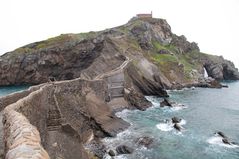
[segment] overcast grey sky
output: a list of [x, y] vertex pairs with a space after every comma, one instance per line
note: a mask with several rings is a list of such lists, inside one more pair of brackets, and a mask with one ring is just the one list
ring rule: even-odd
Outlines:
[[220, 55], [233, 61], [238, 68], [239, 64], [239, 4], [239, 0], [122, 0], [118, 1], [110, 0], [0, 0], [0, 54], [13, 50], [16, 48], [29, 43], [46, 39], [64, 33], [76, 33], [100, 30], [113, 27], [124, 24], [137, 13], [149, 13], [153, 10], [153, 16], [157, 18], [165, 18], [171, 26], [173, 32], [179, 35], [183, 34], [187, 37], [189, 41], [194, 41], [198, 43], [202, 52]]

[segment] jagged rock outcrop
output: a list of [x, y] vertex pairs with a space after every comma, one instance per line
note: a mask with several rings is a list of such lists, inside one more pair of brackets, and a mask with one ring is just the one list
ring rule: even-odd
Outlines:
[[239, 80], [239, 76], [238, 69], [235, 68], [234, 64], [230, 61], [226, 60], [222, 57], [217, 57], [217, 60], [205, 60], [205, 61], [204, 65], [208, 73], [208, 75], [218, 80]]
[[199, 47], [198, 47], [197, 43], [193, 42], [192, 43], [188, 42], [185, 36], [183, 35], [180, 36], [174, 35], [172, 39], [171, 44], [177, 47], [179, 53], [187, 53], [193, 51], [200, 51]]

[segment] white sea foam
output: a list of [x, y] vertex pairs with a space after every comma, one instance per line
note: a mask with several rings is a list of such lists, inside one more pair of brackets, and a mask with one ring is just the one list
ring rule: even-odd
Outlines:
[[[171, 122], [161, 123], [157, 124], [156, 126], [159, 130], [164, 131], [171, 131], [175, 128], [173, 126], [175, 125], [170, 121]], [[183, 119], [179, 122], [181, 123], [177, 123], [181, 126], [186, 124], [186, 120]], [[178, 132], [178, 134], [183, 134], [180, 132]], [[182, 129], [184, 129], [183, 126]]]
[[149, 100], [153, 105], [153, 107], [159, 107], [160, 105], [160, 101], [159, 103], [158, 99], [153, 96], [145, 96], [147, 100]]
[[131, 110], [125, 109], [121, 111], [116, 113], [116, 116], [122, 118], [126, 118], [128, 114], [130, 111]]
[[[114, 159], [127, 159], [127, 157], [123, 155], [117, 155], [119, 156], [114, 156]], [[102, 158], [105, 159], [111, 159], [113, 158], [109, 155], [107, 154]]]
[[186, 120], [182, 119], [179, 124], [180, 125], [185, 125], [186, 124]]
[[177, 104], [176, 106], [170, 107], [170, 110], [175, 111], [177, 111], [187, 108], [187, 107], [181, 104]]
[[169, 123], [160, 123], [155, 126], [162, 131], [170, 131], [174, 129], [173, 126], [173, 124]]
[[218, 136], [214, 136], [210, 138], [206, 141], [210, 144], [226, 147], [229, 148], [238, 148], [239, 146], [237, 145], [231, 144], [231, 145], [223, 143], [222, 139], [224, 139], [222, 137]]

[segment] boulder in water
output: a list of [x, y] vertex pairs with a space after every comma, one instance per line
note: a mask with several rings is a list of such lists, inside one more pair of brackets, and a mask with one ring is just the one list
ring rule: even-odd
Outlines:
[[227, 138], [223, 138], [222, 141], [225, 145], [226, 144], [231, 145], [231, 143]]
[[116, 156], [115, 152], [113, 150], [109, 150], [108, 154], [111, 156]]
[[136, 143], [138, 143], [138, 144], [146, 147], [147, 148], [151, 148], [153, 142], [153, 138], [145, 136], [146, 137], [141, 137], [137, 139]]
[[181, 131], [182, 127], [177, 123], [175, 124], [173, 125], [175, 126], [173, 126], [176, 130]]
[[172, 123], [180, 123], [182, 119], [181, 119], [177, 117], [173, 117], [172, 119]]
[[222, 132], [220, 131], [215, 134], [217, 134], [223, 138], [229, 138]]
[[169, 107], [173, 107], [172, 103], [167, 99], [165, 97], [164, 99], [161, 103], [160, 101], [160, 107], [168, 106]]
[[134, 150], [134, 149], [125, 145], [121, 145], [117, 147], [116, 150], [118, 154], [131, 154]]

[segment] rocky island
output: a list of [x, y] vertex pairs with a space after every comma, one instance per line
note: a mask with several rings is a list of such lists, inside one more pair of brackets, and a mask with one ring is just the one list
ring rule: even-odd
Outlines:
[[[27, 84], [34, 85], [27, 90], [19, 92], [0, 98], [0, 110], [3, 115], [2, 121], [4, 130], [3, 139], [0, 144], [4, 146], [3, 156], [7, 159], [22, 158], [52, 158], [81, 159], [102, 158], [107, 151], [99, 140], [105, 137], [114, 137], [119, 132], [126, 129], [130, 124], [116, 116], [115, 112], [125, 109], [135, 109], [144, 110], [152, 105], [143, 95], [153, 95], [167, 98], [167, 89], [180, 89], [186, 87], [198, 87], [221, 88], [220, 80], [239, 80], [239, 74], [233, 63], [221, 57], [202, 53], [196, 43], [187, 41], [185, 36], [179, 36], [171, 32], [171, 28], [166, 20], [149, 17], [136, 16], [124, 25], [102, 31], [76, 34], [65, 34], [39, 42], [32, 43], [0, 56], [0, 86], [21, 85]], [[130, 151], [126, 146], [116, 148], [121, 152]], [[210, 78], [204, 78], [205, 70]]]

